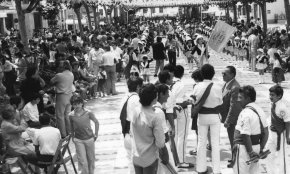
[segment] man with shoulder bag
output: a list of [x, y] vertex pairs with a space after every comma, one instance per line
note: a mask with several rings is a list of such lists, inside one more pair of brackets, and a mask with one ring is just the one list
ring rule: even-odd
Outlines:
[[233, 153], [232, 160], [232, 164], [235, 174], [255, 174], [259, 173], [259, 159], [266, 157], [263, 150], [265, 146], [268, 139], [268, 125], [266, 120], [266, 116], [263, 110], [255, 103], [256, 97], [256, 93], [255, 89], [251, 86], [245, 86], [239, 89], [238, 100], [243, 108], [244, 108], [239, 115], [239, 116], [235, 130], [234, 141]]

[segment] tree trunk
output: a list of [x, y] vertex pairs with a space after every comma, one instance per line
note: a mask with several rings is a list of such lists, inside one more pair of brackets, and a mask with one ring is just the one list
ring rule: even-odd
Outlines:
[[234, 16], [233, 20], [236, 24], [237, 20], [237, 11], [236, 2], [233, 2], [232, 4], [233, 8], [233, 12]]
[[250, 22], [250, 11], [248, 3], [244, 3], [244, 6], [246, 11], [247, 23], [248, 25]]
[[20, 0], [16, 0], [15, 2], [17, 14], [18, 16], [19, 25], [19, 29], [21, 37], [22, 44], [24, 45], [24, 51], [27, 53], [31, 52], [30, 51], [28, 45], [28, 41], [26, 27], [25, 18], [25, 14], [23, 10], [22, 9], [21, 1]]
[[286, 17], [287, 21], [287, 31], [289, 31], [290, 19], [290, 13], [289, 4], [289, 0], [284, 0], [285, 8]]
[[262, 16], [263, 28], [263, 34], [266, 35], [267, 31], [267, 21], [266, 6], [266, 2], [261, 2], [259, 5], [261, 9]]
[[226, 12], [226, 20], [229, 24], [230, 20], [229, 7], [229, 6], [230, 5], [226, 5], [226, 10], [225, 8]]
[[98, 27], [98, 23], [99, 21], [97, 19], [97, 10], [96, 12], [97, 8], [96, 6], [92, 6], [93, 13], [94, 15], [95, 29], [95, 31]]
[[106, 22], [108, 25], [109, 23], [110, 25], [109, 20], [107, 12], [107, 8], [106, 5], [103, 5], [104, 11], [106, 18]]
[[76, 7], [75, 6], [74, 11], [77, 17], [79, 28], [81, 37], [83, 37], [84, 36], [82, 24], [81, 19], [80, 7]]
[[89, 30], [92, 31], [93, 29], [92, 30], [92, 25], [90, 13], [89, 7], [86, 2], [83, 1], [83, 4], [87, 15], [88, 21]]

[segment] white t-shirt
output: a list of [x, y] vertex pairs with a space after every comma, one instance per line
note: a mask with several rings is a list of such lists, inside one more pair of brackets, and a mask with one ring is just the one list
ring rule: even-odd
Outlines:
[[[261, 134], [261, 133], [260, 123], [258, 115], [251, 109], [246, 107], [247, 108], [243, 109], [239, 115], [236, 127], [234, 128], [239, 131], [240, 131], [241, 134], [252, 135], [256, 135]], [[268, 124], [266, 120], [266, 115], [262, 108], [257, 105], [258, 104], [253, 103], [249, 103], [247, 106], [253, 107], [258, 113], [259, 115], [264, 128], [268, 127]]]
[[166, 133], [169, 131], [169, 126], [168, 128], [167, 124], [164, 111], [160, 108], [162, 108], [162, 105], [158, 102], [157, 102], [154, 107], [155, 111], [156, 114], [160, 117], [162, 121], [162, 126], [165, 134]]
[[270, 57], [269, 62], [271, 64], [273, 64], [275, 59], [274, 58], [274, 53], [277, 53], [277, 48], [270, 48], [267, 53]]
[[30, 104], [32, 103], [30, 102], [26, 104], [23, 109], [23, 113], [25, 117], [25, 121], [29, 121], [30, 120], [34, 122], [39, 122], [39, 113], [38, 108], [36, 104], [34, 105]]
[[59, 141], [60, 141], [61, 137], [61, 135], [59, 129], [49, 126], [45, 127], [42, 127], [42, 128], [35, 131], [35, 145], [39, 145], [40, 154], [43, 155], [54, 155], [57, 149]]
[[111, 49], [110, 49], [112, 53], [114, 53], [115, 54], [117, 59], [120, 60], [121, 59], [121, 55], [123, 52], [119, 47], [115, 47], [117, 48], [115, 49], [114, 50], [112, 46]]

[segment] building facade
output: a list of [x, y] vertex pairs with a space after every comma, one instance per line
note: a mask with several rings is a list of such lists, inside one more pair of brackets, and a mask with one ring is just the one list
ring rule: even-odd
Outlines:
[[[7, 0], [0, 4], [0, 33], [3, 34], [8, 33], [8, 31], [12, 28], [19, 29], [17, 13], [14, 0]], [[30, 13], [27, 13], [25, 16], [26, 25], [28, 38], [30, 38], [33, 36], [33, 32], [38, 29], [47, 28], [47, 21], [43, 19], [43, 18], [39, 13], [39, 12], [34, 10]], [[23, 1], [23, 8], [25, 8], [28, 4], [26, 1]]]

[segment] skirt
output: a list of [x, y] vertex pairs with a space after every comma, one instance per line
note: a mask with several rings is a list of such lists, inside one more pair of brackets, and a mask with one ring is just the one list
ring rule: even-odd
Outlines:
[[257, 63], [256, 65], [256, 69], [259, 70], [263, 70], [267, 68], [267, 64], [263, 63]]
[[150, 75], [150, 69], [149, 68], [145, 68], [141, 70], [141, 75]]
[[275, 67], [272, 72], [272, 81], [275, 83], [279, 83], [283, 81], [285, 81], [284, 70], [280, 68], [276, 67]]
[[239, 56], [239, 48], [234, 48], [234, 54], [235, 56]]

